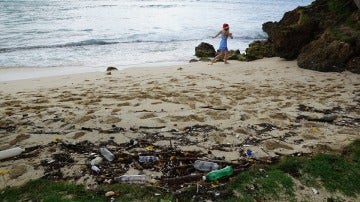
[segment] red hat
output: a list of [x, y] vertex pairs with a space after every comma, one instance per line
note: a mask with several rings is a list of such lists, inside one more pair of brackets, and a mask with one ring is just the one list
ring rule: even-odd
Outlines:
[[223, 28], [228, 28], [229, 26], [229, 24], [225, 23], [223, 24]]

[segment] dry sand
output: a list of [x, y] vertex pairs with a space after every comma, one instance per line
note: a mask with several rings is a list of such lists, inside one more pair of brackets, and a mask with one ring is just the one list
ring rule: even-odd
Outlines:
[[[80, 74], [4, 82], [0, 83], [0, 150], [19, 146], [25, 148], [40, 145], [45, 145], [56, 140], [75, 142], [86, 140], [93, 142], [107, 141], [112, 137], [117, 144], [127, 142], [131, 139], [151, 138], [156, 146], [168, 146], [171, 138], [173, 145], [184, 150], [200, 150], [206, 153], [211, 150], [207, 158], [222, 157], [229, 161], [240, 159], [243, 149], [252, 149], [260, 156], [273, 156], [309, 153], [338, 150], [360, 136], [359, 114], [360, 110], [360, 76], [349, 72], [337, 73], [324, 73], [301, 69], [297, 67], [296, 61], [284, 61], [279, 58], [268, 58], [252, 62], [232, 62], [228, 65], [218, 62], [211, 66], [206, 63], [193, 63], [167, 67], [132, 68], [120, 71], [113, 71], [110, 76], [104, 72]], [[19, 185], [30, 179], [41, 177], [44, 172], [39, 166], [41, 159], [49, 159], [54, 151], [47, 149], [40, 152], [36, 158], [13, 159], [0, 161], [0, 169], [9, 170], [9, 173], [20, 170], [16, 176], [5, 175], [0, 181], [0, 187]], [[188, 136], [187, 142], [168, 131], [181, 131], [196, 124], [213, 126], [217, 129], [200, 136]], [[336, 115], [336, 119], [331, 123], [315, 121], [327, 114]], [[115, 127], [126, 129], [113, 134], [108, 134], [100, 131], [112, 130]], [[155, 130], [159, 137], [149, 137], [148, 130]], [[71, 175], [79, 169], [75, 166], [67, 172]], [[218, 149], [217, 145], [232, 145], [224, 149]], [[302, 115], [310, 120], [300, 119]]]

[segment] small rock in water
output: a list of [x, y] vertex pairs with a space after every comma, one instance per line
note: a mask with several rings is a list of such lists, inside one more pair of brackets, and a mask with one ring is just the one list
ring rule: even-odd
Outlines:
[[111, 71], [118, 70], [116, 67], [109, 66], [106, 71]]

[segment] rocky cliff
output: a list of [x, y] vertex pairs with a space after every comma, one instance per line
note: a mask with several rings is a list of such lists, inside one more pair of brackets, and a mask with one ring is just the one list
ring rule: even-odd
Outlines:
[[316, 0], [311, 5], [304, 7], [299, 7], [292, 11], [285, 13], [282, 19], [278, 22], [268, 22], [263, 24], [263, 29], [268, 35], [267, 46], [272, 45], [276, 55], [289, 60], [298, 59], [298, 65], [302, 68], [320, 71], [339, 71], [348, 70], [356, 73], [360, 73], [360, 12], [354, 0]]

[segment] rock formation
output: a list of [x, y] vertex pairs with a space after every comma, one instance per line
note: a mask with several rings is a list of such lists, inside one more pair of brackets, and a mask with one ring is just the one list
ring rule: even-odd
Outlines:
[[286, 13], [279, 22], [268, 22], [263, 24], [263, 29], [268, 35], [268, 41], [273, 44], [274, 50], [276, 55], [289, 60], [298, 59], [298, 65], [302, 68], [320, 71], [339, 71], [348, 70], [356, 73], [360, 73], [359, 57], [360, 53], [360, 12], [353, 0], [316, 0], [311, 5], [304, 7], [299, 7], [292, 11]]
[[214, 57], [216, 53], [215, 48], [210, 44], [202, 42], [203, 43], [199, 44], [196, 48], [195, 46], [195, 56], [200, 57], [198, 58], [207, 57]]

